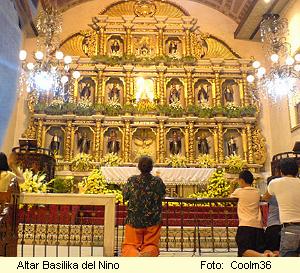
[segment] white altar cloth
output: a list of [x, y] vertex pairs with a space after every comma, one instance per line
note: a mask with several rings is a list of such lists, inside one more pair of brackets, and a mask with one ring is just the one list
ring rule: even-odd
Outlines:
[[[174, 168], [158, 167], [154, 167], [152, 173], [154, 175], [158, 175], [161, 177], [165, 184], [174, 185], [197, 185], [206, 183], [208, 179], [215, 170], [214, 168]], [[101, 167], [102, 172], [108, 182], [121, 183], [125, 183], [130, 176], [140, 174], [140, 173], [137, 167]]]

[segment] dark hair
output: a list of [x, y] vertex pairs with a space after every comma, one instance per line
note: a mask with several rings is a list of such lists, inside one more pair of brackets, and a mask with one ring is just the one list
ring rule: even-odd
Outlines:
[[7, 158], [7, 157], [4, 153], [0, 152], [0, 172], [3, 171], [8, 171], [9, 169]]
[[248, 170], [244, 170], [239, 173], [239, 178], [243, 180], [246, 183], [250, 185], [253, 183], [254, 179], [253, 174]]
[[271, 176], [267, 178], [267, 184], [268, 186], [270, 182], [274, 179], [280, 178], [280, 176], [274, 175], [275, 176]]
[[146, 174], [151, 172], [153, 168], [153, 159], [152, 161], [151, 157], [147, 156], [143, 156], [139, 159], [138, 168], [141, 172], [142, 174]]
[[298, 172], [298, 165], [295, 159], [291, 158], [285, 158], [280, 161], [280, 169], [283, 175], [288, 175], [297, 176]]

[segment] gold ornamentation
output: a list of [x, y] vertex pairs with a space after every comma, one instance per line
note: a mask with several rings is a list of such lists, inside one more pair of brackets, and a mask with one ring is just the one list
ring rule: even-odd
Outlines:
[[223, 125], [222, 123], [218, 123], [218, 149], [219, 163], [223, 163], [224, 159], [224, 144], [223, 129]]
[[33, 117], [31, 117], [28, 125], [26, 130], [25, 131], [22, 135], [23, 138], [34, 139], [36, 138], [36, 130], [35, 121]]
[[253, 148], [253, 157], [254, 163], [259, 164], [264, 164], [266, 160], [266, 141], [261, 132], [261, 130], [256, 128], [257, 129], [254, 129], [252, 134]]
[[65, 161], [70, 161], [71, 159], [72, 147], [71, 149], [72, 143], [72, 121], [68, 120], [70, 121], [67, 121], [66, 131], [65, 136]]
[[190, 121], [188, 127], [188, 137], [189, 141], [188, 142], [189, 156], [188, 161], [189, 159], [189, 163], [194, 163], [195, 157], [195, 148], [194, 150], [195, 144], [195, 139], [194, 126], [194, 122]]
[[248, 124], [246, 126], [247, 133], [247, 137], [248, 151], [248, 163], [252, 164], [253, 162], [253, 152], [252, 137], [251, 126], [252, 125]]
[[156, 11], [156, 6], [152, 0], [140, 0], [138, 1], [137, 1], [134, 7], [134, 11], [137, 16], [142, 17], [151, 17], [155, 15]]

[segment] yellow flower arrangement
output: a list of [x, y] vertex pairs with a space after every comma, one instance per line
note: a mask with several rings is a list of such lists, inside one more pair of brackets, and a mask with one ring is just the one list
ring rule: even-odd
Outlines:
[[82, 182], [78, 183], [78, 187], [80, 188], [82, 193], [87, 194], [105, 194], [112, 193], [116, 195], [116, 198], [117, 202], [122, 202], [123, 200], [122, 194], [120, 190], [113, 189], [109, 189], [109, 184], [108, 186], [107, 182], [100, 169], [94, 169], [88, 177], [83, 178]]
[[174, 168], [177, 168], [186, 167], [187, 161], [186, 157], [182, 156], [178, 154], [179, 155], [171, 155], [169, 159], [167, 159], [167, 164], [170, 166]]
[[224, 162], [227, 166], [226, 165], [226, 170], [228, 173], [232, 173], [234, 174], [238, 173], [246, 166], [247, 162], [244, 160], [238, 155], [230, 155], [225, 158], [225, 162]]
[[92, 160], [92, 156], [88, 154], [82, 153], [78, 153], [71, 162], [71, 167], [73, 171], [80, 171], [82, 172], [91, 170], [93, 167]]
[[214, 167], [216, 163], [214, 157], [212, 155], [208, 154], [200, 154], [197, 159], [197, 163], [200, 168], [210, 168]]
[[32, 170], [30, 170], [26, 169], [23, 174], [24, 179], [24, 183], [20, 184], [20, 190], [21, 192], [34, 193], [46, 193], [47, 191], [47, 184], [45, 180], [46, 179], [46, 175], [42, 173], [33, 174]]
[[109, 166], [114, 167], [112, 166], [117, 166], [121, 165], [122, 161], [120, 157], [115, 153], [109, 153], [105, 155], [100, 162], [101, 166]]
[[136, 149], [135, 152], [135, 157], [134, 161], [137, 162], [139, 161], [140, 157], [144, 156], [148, 156], [152, 157], [152, 154], [150, 150], [148, 149], [150, 148], [139, 148], [141, 149]]

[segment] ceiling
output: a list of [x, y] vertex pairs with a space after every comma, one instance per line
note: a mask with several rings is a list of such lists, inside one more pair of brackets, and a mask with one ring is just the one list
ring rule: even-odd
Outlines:
[[[261, 19], [263, 14], [270, 12], [277, 13], [281, 13], [288, 4], [295, 0], [226, 0], [189, 0], [191, 1], [203, 4], [215, 9], [229, 17], [235, 21], [238, 25], [238, 26], [234, 34], [235, 38], [242, 39], [258, 40], [259, 38], [258, 32]], [[44, 5], [48, 5], [56, 2], [59, 8], [63, 11], [65, 11], [75, 6], [93, 0], [40, 0]]]

